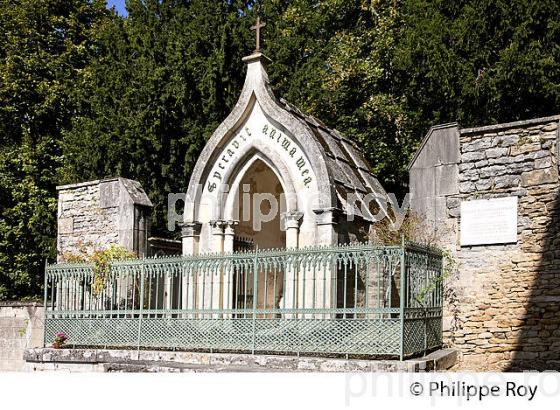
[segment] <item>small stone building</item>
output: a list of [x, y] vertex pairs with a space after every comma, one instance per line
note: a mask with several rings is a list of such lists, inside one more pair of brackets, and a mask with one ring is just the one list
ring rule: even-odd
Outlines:
[[458, 264], [458, 269], [446, 279], [444, 326], [447, 343], [459, 348], [462, 353], [464, 367], [478, 370], [491, 369], [560, 369], [560, 207], [558, 169], [559, 116], [465, 129], [456, 123], [436, 126], [430, 130], [410, 164], [411, 208], [425, 219], [438, 238], [448, 246]]
[[95, 250], [105, 249], [112, 244], [117, 244], [142, 256], [147, 256], [149, 228], [149, 218], [153, 205], [138, 181], [122, 178], [113, 178], [66, 185], [57, 187], [58, 193], [58, 215], [57, 258], [59, 262], [64, 261], [65, 255], [81, 253], [89, 254]]

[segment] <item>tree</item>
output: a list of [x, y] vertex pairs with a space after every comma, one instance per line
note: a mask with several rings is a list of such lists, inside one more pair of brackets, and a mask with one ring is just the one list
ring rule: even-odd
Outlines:
[[410, 130], [416, 136], [423, 135], [431, 124], [458, 121], [465, 126], [470, 126], [512, 121], [556, 114], [560, 98], [560, 25], [556, 17], [560, 11], [560, 4], [556, 1], [513, 0], [509, 1], [480, 0], [444, 1], [409, 0], [402, 2], [399, 12], [407, 27], [397, 45], [394, 62], [396, 75], [402, 94], [407, 98], [406, 107], [414, 122]]
[[66, 183], [118, 175], [138, 180], [146, 189], [155, 205], [153, 219], [155, 233], [165, 234], [167, 194], [173, 192], [186, 192], [191, 171], [206, 140], [234, 105], [242, 86], [244, 75], [241, 59], [246, 53], [251, 21], [240, 17], [241, 10], [248, 10], [245, 2], [219, 1], [161, 2], [157, 0], [135, 1], [127, 2], [128, 19], [110, 22], [99, 35], [103, 55], [86, 68], [87, 75], [82, 76], [76, 97], [79, 102], [79, 110], [72, 123], [72, 129], [65, 133], [65, 161], [61, 176]]
[[43, 1], [20, 0], [16, 2], [2, 2], [0, 9], [0, 300], [39, 295], [42, 284], [43, 268], [46, 258], [54, 255], [55, 247], [56, 191], [57, 171], [62, 162], [60, 142], [62, 130], [69, 126], [73, 110], [68, 90], [95, 53], [95, 46], [90, 40], [90, 34], [97, 22], [109, 16], [103, 1], [70, 0], [60, 1], [51, 0]]
[[392, 0], [375, 2], [332, 0], [318, 2], [306, 0], [297, 0], [285, 6], [284, 2], [263, 2], [262, 9], [272, 23], [267, 26], [266, 39], [266, 51], [275, 62], [270, 67], [271, 82], [281, 95], [304, 111], [320, 119], [329, 126], [336, 128], [359, 143], [371, 165], [387, 189], [393, 192], [401, 192], [405, 173], [403, 165], [412, 150], [412, 142], [409, 132], [409, 118], [405, 110], [405, 100], [394, 79], [393, 58], [394, 49], [400, 37], [402, 22], [398, 15], [397, 3]]
[[119, 175], [140, 181], [156, 205], [153, 220], [156, 234], [165, 234], [167, 193], [186, 191], [192, 169], [206, 140], [234, 106], [242, 86], [245, 68], [240, 59], [251, 52], [254, 42], [250, 29], [257, 13], [267, 22], [263, 37], [264, 52], [274, 61], [267, 69], [276, 94], [357, 141], [386, 190], [400, 194], [406, 192], [407, 163], [430, 125], [454, 121], [470, 126], [556, 114], [560, 96], [560, 3], [553, 0], [290, 0], [127, 0], [128, 18], [121, 18], [106, 10], [103, 0], [20, 0], [0, 7], [0, 299], [39, 292], [44, 258], [54, 254], [56, 202], [54, 185]]

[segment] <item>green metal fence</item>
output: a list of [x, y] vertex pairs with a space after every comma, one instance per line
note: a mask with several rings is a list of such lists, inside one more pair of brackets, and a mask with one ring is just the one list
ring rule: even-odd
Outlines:
[[146, 259], [116, 262], [103, 272], [88, 264], [59, 264], [47, 266], [45, 276], [45, 344], [49, 343], [56, 332], [65, 332], [69, 337], [68, 344], [82, 346], [198, 349], [209, 350], [361, 355], [407, 357], [440, 346], [442, 341], [442, 254], [437, 250], [412, 244], [378, 247], [363, 244], [320, 248], [254, 251], [229, 254]]

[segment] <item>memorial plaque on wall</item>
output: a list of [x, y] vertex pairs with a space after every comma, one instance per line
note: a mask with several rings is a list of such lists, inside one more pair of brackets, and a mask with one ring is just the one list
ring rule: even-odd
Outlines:
[[505, 198], [500, 198], [466, 201], [461, 202], [460, 239], [461, 246], [517, 243], [517, 211], [518, 197], [507, 197]]

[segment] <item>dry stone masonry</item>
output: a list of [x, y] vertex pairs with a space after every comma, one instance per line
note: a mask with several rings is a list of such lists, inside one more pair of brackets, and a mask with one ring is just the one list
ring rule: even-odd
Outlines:
[[[410, 189], [413, 197], [412, 208], [417, 212], [424, 215], [452, 252], [458, 264], [458, 270], [447, 278], [446, 304], [444, 325], [446, 342], [462, 351], [462, 367], [475, 370], [544, 369], [560, 369], [560, 267], [559, 188], [557, 154], [560, 117], [548, 117], [534, 120], [476, 128], [462, 129], [457, 123], [432, 128], [410, 166]], [[469, 227], [461, 226], [461, 202], [502, 197], [517, 197], [517, 239], [515, 243], [499, 243], [474, 246], [461, 246], [460, 231]]]
[[95, 250], [104, 249], [113, 244], [118, 244], [141, 255], [146, 255], [149, 226], [149, 214], [153, 205], [139, 183], [135, 181], [123, 178], [114, 178], [61, 186], [57, 187], [59, 193], [58, 206], [58, 233], [57, 242], [58, 260], [63, 262], [65, 255], [74, 254], [82, 251], [89, 254]]

